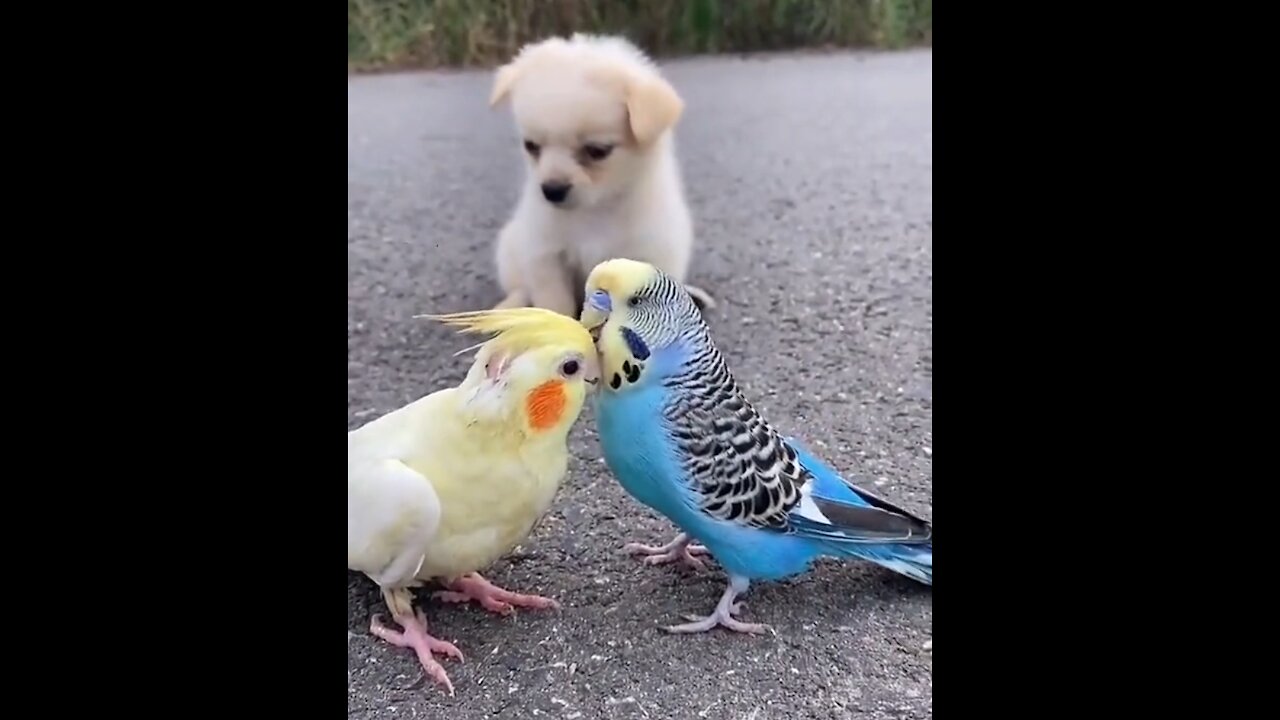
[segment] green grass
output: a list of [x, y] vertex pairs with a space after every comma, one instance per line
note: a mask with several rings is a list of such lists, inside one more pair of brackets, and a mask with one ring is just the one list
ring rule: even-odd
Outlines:
[[932, 43], [932, 0], [348, 0], [348, 67], [354, 71], [395, 68], [488, 66], [505, 61], [524, 43], [552, 35], [566, 35], [576, 31], [623, 34], [654, 55], [667, 56], [697, 53], [740, 52], [831, 47], [895, 48]]

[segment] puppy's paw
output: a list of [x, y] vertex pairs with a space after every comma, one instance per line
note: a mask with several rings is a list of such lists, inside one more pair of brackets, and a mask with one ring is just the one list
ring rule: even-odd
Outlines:
[[529, 297], [527, 293], [521, 289], [517, 289], [509, 294], [500, 302], [494, 306], [494, 310], [513, 308], [527, 307], [529, 303]]
[[570, 300], [569, 302], [548, 302], [544, 307], [557, 313], [573, 318], [579, 317], [580, 312], [578, 306]]
[[570, 317], [577, 317], [578, 313], [573, 293], [569, 289], [549, 284], [534, 290], [530, 295], [530, 305], [546, 309]]
[[713, 297], [706, 291], [696, 286], [687, 284], [685, 286], [687, 291], [702, 311], [705, 312], [716, 308], [717, 304]]

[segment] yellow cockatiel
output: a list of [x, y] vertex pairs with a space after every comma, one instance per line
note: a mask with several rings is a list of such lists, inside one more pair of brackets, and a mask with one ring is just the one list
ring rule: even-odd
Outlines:
[[599, 380], [598, 362], [591, 336], [575, 319], [543, 309], [523, 308], [428, 316], [467, 331], [494, 335], [480, 346], [466, 378], [456, 387], [441, 389], [348, 433], [348, 569], [365, 573], [378, 584], [401, 633], [383, 626], [375, 614], [370, 632], [395, 645], [414, 648], [427, 674], [453, 694], [452, 683], [432, 652], [462, 658], [456, 646], [429, 636], [424, 615], [413, 610], [410, 588], [435, 578], [450, 588], [436, 596], [451, 602], [474, 600], [490, 611], [507, 614], [516, 606], [540, 608], [557, 607], [552, 599], [509, 592], [491, 584], [477, 573], [522, 542], [550, 506], [568, 469], [567, 435], [580, 414], [587, 393]]

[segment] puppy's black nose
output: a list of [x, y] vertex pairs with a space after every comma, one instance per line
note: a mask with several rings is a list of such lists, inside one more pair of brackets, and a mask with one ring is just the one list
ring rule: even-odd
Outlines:
[[571, 184], [559, 182], [549, 182], [541, 184], [541, 189], [546, 201], [556, 204], [563, 202], [567, 196], [571, 188]]

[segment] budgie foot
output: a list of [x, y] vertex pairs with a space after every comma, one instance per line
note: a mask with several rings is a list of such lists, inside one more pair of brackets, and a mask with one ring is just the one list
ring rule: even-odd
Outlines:
[[553, 599], [539, 596], [515, 593], [495, 586], [477, 573], [468, 573], [448, 585], [449, 590], [435, 593], [433, 596], [445, 602], [459, 602], [476, 601], [487, 610], [504, 615], [512, 613], [515, 607], [538, 609], [559, 608], [559, 603]]
[[689, 623], [665, 627], [664, 630], [671, 633], [689, 633], [706, 632], [717, 626], [721, 626], [736, 632], [752, 634], [776, 633], [769, 625], [742, 622], [732, 617], [741, 611], [744, 605], [735, 601], [736, 597], [746, 591], [749, 584], [748, 580], [732, 577], [715, 610], [710, 616], [702, 617], [690, 614], [684, 616]]
[[462, 661], [464, 656], [453, 644], [433, 637], [427, 633], [425, 618], [420, 610], [416, 614], [393, 616], [396, 622], [404, 628], [402, 632], [397, 632], [383, 625], [377, 615], [372, 616], [370, 633], [391, 644], [401, 647], [408, 647], [414, 649], [427, 676], [440, 685], [447, 689], [450, 695], [454, 695], [454, 689], [445, 669], [433, 658], [433, 652]]
[[710, 553], [704, 545], [691, 544], [688, 533], [680, 533], [674, 540], [663, 546], [657, 547], [636, 543], [629, 543], [623, 547], [623, 551], [634, 554], [642, 554], [646, 556], [643, 561], [649, 565], [660, 565], [678, 561], [683, 567], [695, 571], [706, 570], [706, 565], [694, 555], [706, 555]]

